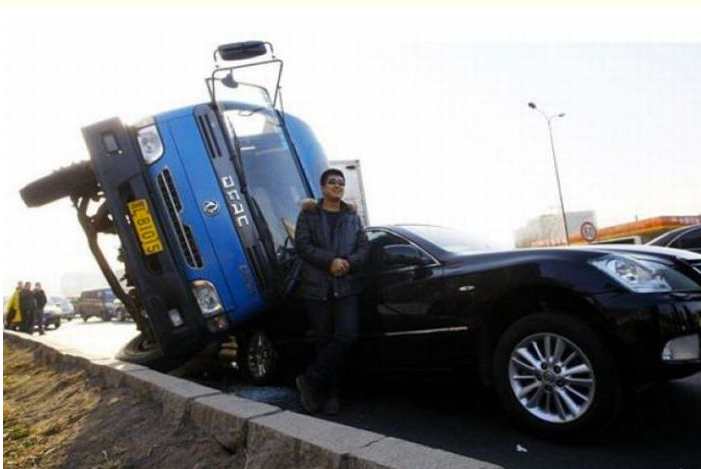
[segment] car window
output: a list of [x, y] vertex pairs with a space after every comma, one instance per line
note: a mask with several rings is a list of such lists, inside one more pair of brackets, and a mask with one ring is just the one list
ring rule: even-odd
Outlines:
[[679, 238], [673, 245], [673, 247], [681, 249], [697, 249], [701, 248], [701, 228], [697, 229], [691, 230]]
[[[369, 243], [369, 253], [365, 268], [365, 272], [379, 272], [387, 270], [395, 269], [398, 267], [385, 265], [383, 261], [383, 247], [390, 245], [406, 245], [410, 244], [407, 240], [387, 231], [379, 230], [367, 230], [367, 235]], [[430, 257], [426, 256], [429, 261]]]

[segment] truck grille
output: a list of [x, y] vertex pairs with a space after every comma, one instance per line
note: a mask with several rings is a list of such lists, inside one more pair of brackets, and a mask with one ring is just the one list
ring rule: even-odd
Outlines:
[[212, 159], [218, 158], [222, 156], [222, 153], [218, 142], [213, 132], [213, 127], [211, 122], [211, 118], [209, 114], [204, 114], [197, 117], [200, 130], [202, 134], [203, 140]]
[[182, 203], [179, 196], [171, 174], [168, 169], [165, 169], [158, 174], [157, 180], [160, 192], [168, 212], [172, 227], [176, 234], [183, 256], [190, 267], [195, 268], [203, 268], [203, 263], [201, 256], [190, 227], [182, 222], [180, 214], [182, 210]]

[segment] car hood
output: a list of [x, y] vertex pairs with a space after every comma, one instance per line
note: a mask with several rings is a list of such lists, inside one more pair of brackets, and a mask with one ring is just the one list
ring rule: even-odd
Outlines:
[[578, 249], [616, 253], [641, 255], [644, 256], [656, 256], [660, 257], [681, 259], [695, 263], [701, 261], [701, 255], [687, 250], [677, 249], [657, 246], [645, 245], [640, 245], [622, 244], [620, 245], [588, 245]]
[[578, 261], [585, 262], [592, 258], [607, 254], [635, 255], [641, 257], [663, 259], [670, 261], [680, 259], [695, 265], [701, 265], [701, 255], [689, 251], [670, 248], [642, 245], [608, 245], [596, 245], [550, 248], [525, 248], [506, 250], [495, 250], [477, 251], [465, 253], [457, 253], [444, 259], [449, 264], [473, 264], [478, 263], [483, 265], [491, 263], [495, 266], [543, 260], [547, 259], [552, 260]]
[[51, 304], [47, 304], [44, 306], [43, 313], [46, 314], [54, 314], [59, 315], [63, 312], [62, 311], [58, 306]]

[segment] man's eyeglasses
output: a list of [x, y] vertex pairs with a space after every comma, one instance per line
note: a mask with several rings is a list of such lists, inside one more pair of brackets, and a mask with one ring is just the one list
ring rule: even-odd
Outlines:
[[340, 186], [343, 187], [345, 186], [345, 182], [343, 178], [329, 177], [326, 181], [326, 185]]

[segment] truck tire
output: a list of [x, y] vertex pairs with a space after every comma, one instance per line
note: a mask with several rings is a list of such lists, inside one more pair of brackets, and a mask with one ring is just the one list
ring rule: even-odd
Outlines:
[[132, 339], [116, 354], [116, 359], [148, 367], [163, 372], [168, 372], [183, 364], [188, 359], [184, 357], [168, 357], [164, 356], [160, 348], [156, 343], [149, 341], [143, 333], [141, 333]]
[[591, 438], [614, 421], [620, 409], [622, 389], [620, 380], [612, 354], [598, 333], [586, 323], [574, 317], [550, 313], [537, 313], [525, 317], [512, 324], [499, 339], [494, 358], [494, 382], [497, 393], [505, 409], [517, 424], [546, 437], [561, 439]]
[[240, 351], [239, 368], [248, 382], [257, 385], [264, 385], [272, 383], [276, 379], [278, 368], [278, 353], [273, 341], [267, 333], [262, 329], [256, 328], [241, 336], [239, 342], [242, 346]]
[[88, 196], [96, 193], [98, 189], [97, 181], [90, 161], [83, 161], [67, 167], [59, 169], [48, 175], [34, 181], [20, 190], [20, 194], [23, 200], [28, 207], [34, 207], [41, 206], [68, 196]]
[[157, 344], [149, 341], [144, 334], [141, 333], [132, 339], [116, 354], [116, 358], [120, 360], [145, 366], [152, 367], [164, 358], [161, 351]]

